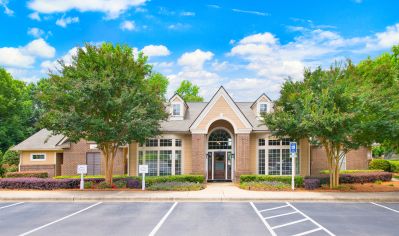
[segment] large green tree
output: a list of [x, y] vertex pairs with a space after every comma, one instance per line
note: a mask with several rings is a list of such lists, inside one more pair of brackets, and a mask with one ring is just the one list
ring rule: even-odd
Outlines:
[[140, 53], [136, 59], [133, 53], [133, 49], [125, 45], [114, 45], [105, 43], [100, 46], [86, 44], [84, 48], [78, 48], [77, 55], [72, 58], [72, 65], [67, 65], [60, 61], [60, 69], [58, 73], [50, 73], [47, 89], [40, 96], [45, 112], [42, 117], [41, 124], [56, 134], [63, 134], [74, 142], [84, 139], [96, 142], [104, 157], [106, 182], [112, 185], [113, 166], [115, 157], [119, 148], [134, 141], [143, 142], [147, 138], [158, 134], [160, 121], [167, 117], [164, 106], [164, 98], [155, 83], [150, 82], [151, 67], [147, 62], [145, 57]]
[[180, 85], [178, 89], [176, 91], [177, 94], [181, 97], [187, 102], [201, 102], [205, 99], [199, 95], [199, 86], [193, 84], [189, 81], [187, 80], [183, 80]]
[[4, 153], [10, 147], [20, 142], [36, 130], [33, 126], [34, 122], [32, 120], [33, 108], [31, 98], [29, 94], [29, 89], [24, 82], [14, 79], [4, 68], [0, 68], [0, 148]]
[[272, 131], [276, 136], [280, 137], [289, 136], [296, 139], [308, 139], [313, 142], [320, 144], [326, 150], [328, 166], [330, 171], [330, 187], [336, 187], [339, 183], [339, 167], [340, 161], [349, 150], [357, 148], [362, 145], [369, 145], [362, 133], [361, 118], [362, 120], [362, 110], [358, 108], [362, 103], [357, 93], [358, 90], [353, 78], [356, 74], [356, 69], [350, 62], [344, 66], [337, 65], [333, 66], [328, 70], [322, 70], [320, 67], [313, 71], [307, 69], [304, 74], [304, 80], [299, 82], [287, 81], [282, 85], [281, 96], [275, 103], [275, 112], [264, 115], [264, 122]]

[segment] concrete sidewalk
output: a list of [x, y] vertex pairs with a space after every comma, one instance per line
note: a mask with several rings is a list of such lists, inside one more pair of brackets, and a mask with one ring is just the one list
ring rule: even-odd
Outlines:
[[138, 202], [145, 201], [241, 201], [338, 201], [365, 202], [369, 202], [373, 201], [382, 202], [399, 202], [399, 192], [369, 192], [365, 193], [359, 192], [317, 192], [297, 191], [293, 192], [289, 191], [249, 191], [240, 189], [231, 183], [213, 183], [208, 185], [206, 189], [199, 191], [183, 191], [179, 192], [157, 191], [142, 191], [136, 190], [128, 191], [86, 191], [74, 190], [70, 191], [66, 190], [42, 191], [28, 190], [0, 190], [0, 201], [134, 201]]

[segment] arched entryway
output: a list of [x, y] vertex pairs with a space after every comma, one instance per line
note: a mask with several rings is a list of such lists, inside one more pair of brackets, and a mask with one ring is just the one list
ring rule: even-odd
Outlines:
[[207, 144], [207, 177], [208, 181], [231, 181], [233, 177], [234, 167], [234, 130], [232, 126], [226, 121], [217, 121], [210, 127], [208, 135]]

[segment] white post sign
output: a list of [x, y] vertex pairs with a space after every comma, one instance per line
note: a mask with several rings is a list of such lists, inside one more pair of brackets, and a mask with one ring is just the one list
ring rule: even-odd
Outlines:
[[84, 181], [83, 174], [87, 174], [87, 165], [78, 165], [77, 168], [77, 173], [81, 175], [80, 188], [82, 191], [84, 188]]
[[291, 182], [292, 186], [292, 190], [296, 189], [295, 188], [295, 175], [296, 169], [295, 164], [295, 160], [297, 152], [297, 143], [295, 142], [290, 142], [290, 151], [292, 162], [292, 171], [291, 169], [292, 175], [292, 180]]
[[139, 165], [139, 174], [142, 174], [142, 190], [145, 190], [145, 174], [149, 173], [148, 172], [148, 165]]

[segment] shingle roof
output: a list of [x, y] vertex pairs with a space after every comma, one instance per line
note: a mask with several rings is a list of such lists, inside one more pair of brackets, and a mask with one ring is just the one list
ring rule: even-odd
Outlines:
[[57, 146], [64, 137], [63, 135], [52, 135], [52, 132], [46, 129], [41, 129], [41, 130], [31, 136], [22, 142], [12, 148], [12, 150], [18, 151], [31, 150], [59, 150], [62, 148], [58, 146]]

